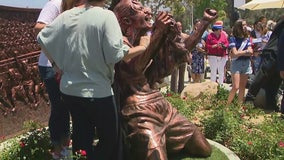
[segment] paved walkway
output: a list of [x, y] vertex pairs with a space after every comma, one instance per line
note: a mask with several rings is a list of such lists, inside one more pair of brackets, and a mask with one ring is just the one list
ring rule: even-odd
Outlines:
[[[188, 72], [189, 71], [185, 70], [184, 78], [184, 82], [185, 88], [187, 84], [191, 83], [193, 82], [189, 82], [188, 73]], [[170, 86], [171, 76], [169, 76], [164, 79], [165, 83], [169, 86], [168, 87]], [[231, 84], [225, 83], [223, 83], [224, 88], [228, 90], [231, 90]], [[210, 72], [208, 72], [206, 76], [207, 76], [205, 80], [204, 78], [204, 81], [210, 81]], [[167, 88], [167, 86], [163, 86], [161, 89], [161, 92], [166, 92]], [[247, 93], [247, 89], [246, 88], [246, 92], [245, 94]]]

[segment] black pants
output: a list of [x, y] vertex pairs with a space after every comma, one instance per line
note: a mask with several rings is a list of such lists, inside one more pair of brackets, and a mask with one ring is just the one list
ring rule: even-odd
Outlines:
[[276, 77], [272, 77], [268, 83], [263, 87], [265, 91], [266, 103], [265, 108], [270, 109], [277, 111], [279, 110], [279, 109], [277, 105], [277, 99], [278, 101], [277, 97], [279, 96], [277, 96], [279, 89], [280, 86], [282, 81], [278, 76], [274, 76]]
[[[112, 96], [101, 98], [86, 98], [70, 96], [63, 94], [63, 99], [64, 103], [70, 110], [71, 115], [72, 119], [72, 141], [73, 153], [79, 150], [85, 150], [87, 153], [87, 160], [117, 160], [117, 151], [119, 147], [118, 122], [117, 108], [114, 101], [114, 97]], [[99, 141], [96, 145], [93, 145], [94, 140], [97, 137]]]

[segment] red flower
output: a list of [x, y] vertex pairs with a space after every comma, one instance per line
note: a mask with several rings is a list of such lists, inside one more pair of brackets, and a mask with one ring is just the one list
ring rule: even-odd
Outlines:
[[87, 154], [85, 150], [78, 150], [77, 152], [76, 150], [76, 155], [84, 156], [88, 155]]
[[248, 143], [248, 145], [252, 145], [253, 144], [250, 140]]
[[239, 118], [244, 118], [246, 116], [243, 114], [239, 116], [241, 117]]
[[25, 147], [25, 143], [21, 141], [20, 142], [20, 147], [23, 147], [21, 148]]
[[171, 93], [167, 93], [167, 97], [171, 97], [173, 95]]
[[86, 156], [87, 154], [85, 150], [80, 150], [80, 154], [83, 156]]
[[281, 141], [278, 143], [279, 147], [284, 147], [284, 142], [282, 141]]

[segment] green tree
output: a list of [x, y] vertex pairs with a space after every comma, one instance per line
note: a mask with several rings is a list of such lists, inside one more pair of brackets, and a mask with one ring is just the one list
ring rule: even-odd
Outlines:
[[192, 20], [190, 19], [191, 15], [191, 8], [192, 0], [142, 0], [140, 1], [143, 5], [151, 7], [154, 15], [156, 15], [159, 11], [164, 10], [169, 11], [173, 16], [176, 20], [182, 22], [184, 30], [185, 29], [187, 29], [191, 27]]
[[[231, 9], [228, 7], [233, 5], [233, 0], [141, 0], [142, 4], [149, 6], [153, 9], [153, 13], [156, 14], [158, 11], [163, 10], [167, 10], [171, 12], [176, 20], [181, 21], [183, 25], [183, 28], [190, 28], [194, 19], [202, 17], [205, 9], [208, 8], [212, 8], [218, 11], [219, 17], [218, 19], [222, 20], [226, 23], [229, 23], [230, 19], [228, 19], [230, 15], [225, 14], [230, 13]], [[229, 3], [230, 5], [227, 4]]]
[[217, 10], [219, 15], [219, 19], [224, 21], [227, 17], [226, 10], [228, 5], [226, 0], [195, 0], [193, 4], [194, 6], [194, 18], [198, 18], [203, 16], [203, 13], [206, 8], [211, 8]]
[[[205, 9], [208, 8], [212, 8], [218, 11], [219, 17], [218, 19], [223, 20], [227, 26], [228, 25], [231, 24], [232, 15], [231, 15], [233, 7], [233, 0], [140, 0], [141, 3], [145, 6], [152, 8], [153, 14], [156, 15], [159, 11], [164, 10], [169, 11], [174, 17], [177, 21], [181, 21], [184, 29], [190, 29], [192, 25], [194, 19], [202, 17]], [[113, 1], [117, 1], [119, 0], [115, 0]]]
[[171, 11], [175, 19], [176, 20], [181, 22], [184, 30], [187, 30], [192, 28], [193, 19], [192, 13], [193, 15], [193, 9], [192, 5], [191, 0], [185, 0], [181, 1], [173, 1], [171, 5]]

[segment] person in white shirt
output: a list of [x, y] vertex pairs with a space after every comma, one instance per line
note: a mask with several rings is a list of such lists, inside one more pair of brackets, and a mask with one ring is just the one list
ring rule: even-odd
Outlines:
[[[54, 70], [51, 63], [42, 51], [39, 56], [38, 65], [41, 79], [43, 81], [50, 100], [51, 110], [49, 120], [49, 124], [50, 136], [53, 147], [52, 152], [54, 160], [67, 155], [67, 148], [69, 144], [70, 130], [70, 117], [68, 109], [64, 107], [61, 98], [61, 94], [59, 88], [59, 79], [58, 75]], [[49, 0], [45, 5], [41, 11], [36, 23], [35, 27], [34, 27], [37, 32], [40, 32], [45, 26], [49, 24], [62, 12], [61, 7], [62, 0]]]

